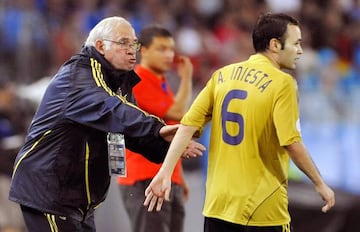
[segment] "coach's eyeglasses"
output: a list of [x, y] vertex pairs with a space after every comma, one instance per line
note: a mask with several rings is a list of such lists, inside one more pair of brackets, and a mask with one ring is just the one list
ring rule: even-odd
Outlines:
[[121, 39], [118, 41], [116, 41], [108, 39], [103, 39], [104, 41], [108, 41], [116, 44], [120, 46], [121, 49], [129, 49], [131, 48], [135, 50], [135, 51], [139, 51], [141, 47], [141, 43], [140, 43], [137, 41], [135, 41], [131, 43], [129, 40], [125, 39]]

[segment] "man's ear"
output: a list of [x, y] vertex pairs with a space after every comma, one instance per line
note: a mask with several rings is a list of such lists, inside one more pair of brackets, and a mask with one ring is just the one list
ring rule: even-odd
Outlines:
[[104, 49], [105, 51], [105, 46], [103, 41], [101, 40], [96, 40], [95, 43], [95, 47], [98, 52], [103, 55], [105, 54]]
[[280, 50], [281, 50], [281, 46], [282, 46], [280, 41], [278, 39], [274, 38], [270, 40], [269, 45], [269, 50], [274, 51], [272, 52], [276, 52]]
[[147, 51], [149, 49], [145, 48], [147, 47], [141, 46], [139, 53], [141, 57], [146, 57]]

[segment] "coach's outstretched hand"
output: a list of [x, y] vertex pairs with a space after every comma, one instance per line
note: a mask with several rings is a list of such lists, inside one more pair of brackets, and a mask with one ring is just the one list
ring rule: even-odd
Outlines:
[[187, 146], [185, 151], [182, 153], [182, 157], [185, 158], [193, 158], [198, 156], [202, 156], [204, 151], [206, 150], [206, 147], [203, 145], [193, 140], [191, 140]]
[[179, 124], [174, 124], [176, 125], [166, 125], [161, 128], [159, 132], [160, 136], [165, 140], [169, 142], [171, 142], [171, 141], [173, 138], [177, 130], [178, 130]]

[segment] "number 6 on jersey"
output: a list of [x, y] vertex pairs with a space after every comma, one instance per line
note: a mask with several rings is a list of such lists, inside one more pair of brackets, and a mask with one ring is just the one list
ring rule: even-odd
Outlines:
[[[244, 135], [244, 120], [242, 115], [238, 113], [230, 112], [228, 111], [228, 107], [231, 101], [235, 99], [240, 99], [244, 100], [247, 96], [247, 92], [242, 90], [231, 90], [225, 97], [222, 106], [221, 114], [222, 116], [222, 135], [223, 141], [231, 145], [237, 145], [241, 143], [243, 139]], [[231, 122], [237, 123], [239, 127], [238, 133], [236, 135], [232, 135], [227, 131], [226, 124], [226, 123], [230, 121]]]

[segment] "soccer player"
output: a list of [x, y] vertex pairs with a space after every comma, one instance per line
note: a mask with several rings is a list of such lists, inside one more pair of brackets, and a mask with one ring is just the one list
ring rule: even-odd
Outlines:
[[245, 61], [228, 65], [216, 70], [181, 121], [181, 125], [174, 138], [162, 167], [145, 192], [146, 198], [144, 203], [150, 212], [155, 208], [160, 211], [164, 199], [168, 199], [170, 188], [170, 178], [174, 165], [193, 135], [199, 133], [208, 121], [212, 120], [206, 188], [206, 195], [203, 213], [205, 217], [204, 232], [235, 231], [239, 232], [276, 231], [290, 231], [290, 216], [288, 210], [288, 171], [290, 158], [310, 179], [325, 203], [321, 210], [325, 213], [335, 205], [335, 196], [333, 190], [325, 183], [302, 141], [300, 130], [297, 85], [294, 78], [280, 69], [295, 69], [297, 60], [303, 52], [301, 45], [301, 32], [298, 21], [292, 17], [284, 14], [265, 14], [260, 16], [253, 30], [253, 45], [256, 52]]

